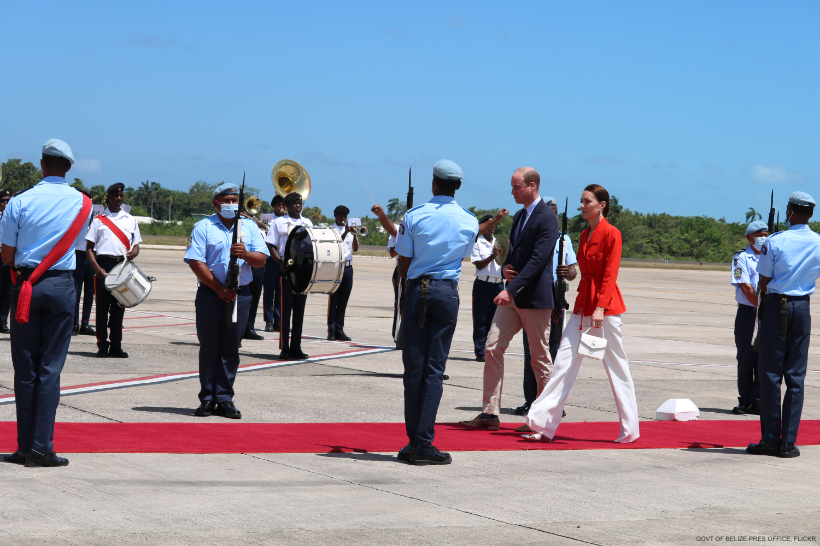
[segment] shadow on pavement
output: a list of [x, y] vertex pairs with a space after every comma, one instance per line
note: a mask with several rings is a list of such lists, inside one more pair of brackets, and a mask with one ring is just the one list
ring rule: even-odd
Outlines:
[[193, 417], [194, 410], [189, 408], [160, 407], [133, 407], [132, 410], [137, 411], [159, 413], [165, 413], [172, 414], [185, 415]]

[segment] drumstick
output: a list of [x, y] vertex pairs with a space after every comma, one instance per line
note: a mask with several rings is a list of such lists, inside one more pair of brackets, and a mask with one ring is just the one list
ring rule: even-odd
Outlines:
[[374, 204], [375, 207], [376, 203], [373, 197], [371, 192], [370, 192], [369, 188], [366, 183], [367, 182], [363, 180], [364, 184], [365, 185], [368, 192]]

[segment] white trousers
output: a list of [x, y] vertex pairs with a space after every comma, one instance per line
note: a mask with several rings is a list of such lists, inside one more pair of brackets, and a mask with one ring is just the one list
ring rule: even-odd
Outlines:
[[[584, 356], [578, 353], [581, 335], [590, 325], [592, 317], [584, 317], [574, 314], [565, 328], [553, 366], [549, 382], [531, 407], [527, 417], [527, 424], [533, 430], [552, 440], [560, 423], [565, 402], [577, 376]], [[621, 328], [622, 322], [620, 315], [604, 316], [602, 328], [590, 329], [589, 334], [604, 338], [607, 342], [603, 363], [607, 373], [615, 400], [620, 422], [620, 434], [615, 442], [626, 443], [635, 441], [639, 436], [639, 421], [635, 391], [630, 372], [627, 358], [623, 349]]]

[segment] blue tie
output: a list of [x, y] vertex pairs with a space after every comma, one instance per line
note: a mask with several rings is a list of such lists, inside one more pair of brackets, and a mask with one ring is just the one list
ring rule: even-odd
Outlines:
[[515, 241], [516, 246], [520, 241], [520, 237], [527, 217], [526, 209], [525, 209], [520, 221], [516, 234]]

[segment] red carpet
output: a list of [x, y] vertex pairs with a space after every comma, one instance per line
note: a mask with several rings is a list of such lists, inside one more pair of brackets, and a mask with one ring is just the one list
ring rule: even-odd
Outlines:
[[[265, 424], [217, 421], [205, 423], [57, 423], [54, 442], [57, 453], [316, 453], [339, 452], [396, 452], [407, 443], [404, 426], [400, 423], [341, 423]], [[451, 424], [437, 425], [435, 445], [445, 451], [470, 451], [616, 449], [683, 448], [712, 448], [745, 446], [760, 439], [759, 421], [704, 420], [688, 422], [641, 421], [641, 437], [633, 444], [617, 444], [612, 441], [618, 436], [618, 424], [614, 422], [562, 423], [553, 443], [527, 442], [510, 425], [497, 432], [475, 431]], [[801, 422], [798, 445], [820, 445], [820, 420]], [[10, 452], [16, 449], [16, 423], [0, 421], [0, 452]]]

